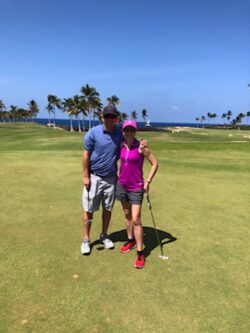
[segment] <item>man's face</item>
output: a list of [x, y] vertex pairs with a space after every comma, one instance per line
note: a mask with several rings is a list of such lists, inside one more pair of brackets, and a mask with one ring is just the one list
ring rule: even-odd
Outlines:
[[118, 117], [116, 115], [112, 114], [105, 114], [103, 118], [104, 120], [104, 124], [107, 130], [113, 130], [113, 128], [114, 128], [117, 121], [118, 121]]

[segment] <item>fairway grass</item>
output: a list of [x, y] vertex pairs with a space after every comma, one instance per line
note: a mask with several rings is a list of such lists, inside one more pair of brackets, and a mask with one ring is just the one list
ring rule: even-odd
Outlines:
[[[54, 333], [58, 332], [121, 333], [147, 332], [160, 333], [246, 333], [250, 332], [249, 309], [249, 285], [250, 255], [249, 247], [250, 179], [250, 131], [191, 129], [184, 132], [139, 132], [138, 136], [147, 138], [152, 149], [159, 161], [159, 170], [151, 186], [150, 195], [154, 217], [163, 243], [164, 254], [169, 256], [169, 260], [162, 260], [158, 257], [160, 253], [149, 210], [145, 201], [143, 208], [144, 241], [147, 255], [145, 269], [139, 270], [134, 269], [135, 251], [125, 254], [119, 254], [119, 248], [126, 239], [122, 210], [119, 203], [115, 203], [109, 232], [115, 243], [115, 250], [104, 250], [102, 245], [97, 243], [101, 227], [101, 212], [96, 213], [91, 232], [91, 241], [95, 242], [90, 256], [85, 257], [80, 254], [82, 228], [81, 215], [82, 171], [81, 162], [83, 134], [47, 128], [37, 124], [0, 124], [0, 198], [1, 202], [0, 221], [1, 230], [0, 265], [0, 332]], [[145, 161], [145, 175], [150, 168]]]

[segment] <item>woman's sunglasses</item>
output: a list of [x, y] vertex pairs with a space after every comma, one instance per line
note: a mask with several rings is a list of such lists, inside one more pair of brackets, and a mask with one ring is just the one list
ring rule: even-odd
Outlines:
[[104, 118], [107, 119], [116, 119], [117, 117], [117, 116], [112, 114], [111, 114], [104, 115]]
[[128, 133], [126, 132], [132, 132], [133, 133], [137, 131], [133, 128], [126, 128], [125, 127], [124, 132]]

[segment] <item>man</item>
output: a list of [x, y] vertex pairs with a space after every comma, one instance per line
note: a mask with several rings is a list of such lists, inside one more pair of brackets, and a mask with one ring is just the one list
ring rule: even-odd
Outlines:
[[83, 229], [83, 241], [81, 247], [81, 252], [84, 256], [90, 254], [90, 234], [91, 224], [93, 217], [93, 212], [98, 210], [101, 203], [103, 208], [102, 217], [102, 231], [100, 235], [100, 240], [106, 249], [110, 249], [114, 248], [113, 242], [108, 238], [107, 233], [111, 216], [111, 212], [115, 197], [115, 189], [117, 178], [117, 160], [119, 156], [120, 146], [123, 139], [122, 133], [116, 125], [118, 118], [118, 112], [116, 108], [113, 104], [108, 104], [103, 110], [103, 124], [96, 126], [89, 130], [84, 139], [85, 146], [83, 154], [83, 182], [84, 186], [83, 195], [83, 206], [84, 210], [83, 215], [83, 220], [84, 224]]

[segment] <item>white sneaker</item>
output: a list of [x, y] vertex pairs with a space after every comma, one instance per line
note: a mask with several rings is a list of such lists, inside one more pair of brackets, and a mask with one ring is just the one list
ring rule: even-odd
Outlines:
[[82, 244], [81, 245], [81, 249], [80, 247], [81, 254], [86, 255], [90, 254], [91, 249], [90, 248], [90, 241], [88, 240], [83, 240]]
[[105, 249], [113, 249], [114, 247], [114, 243], [106, 236], [108, 235], [100, 235], [100, 239], [101, 241], [104, 245]]

